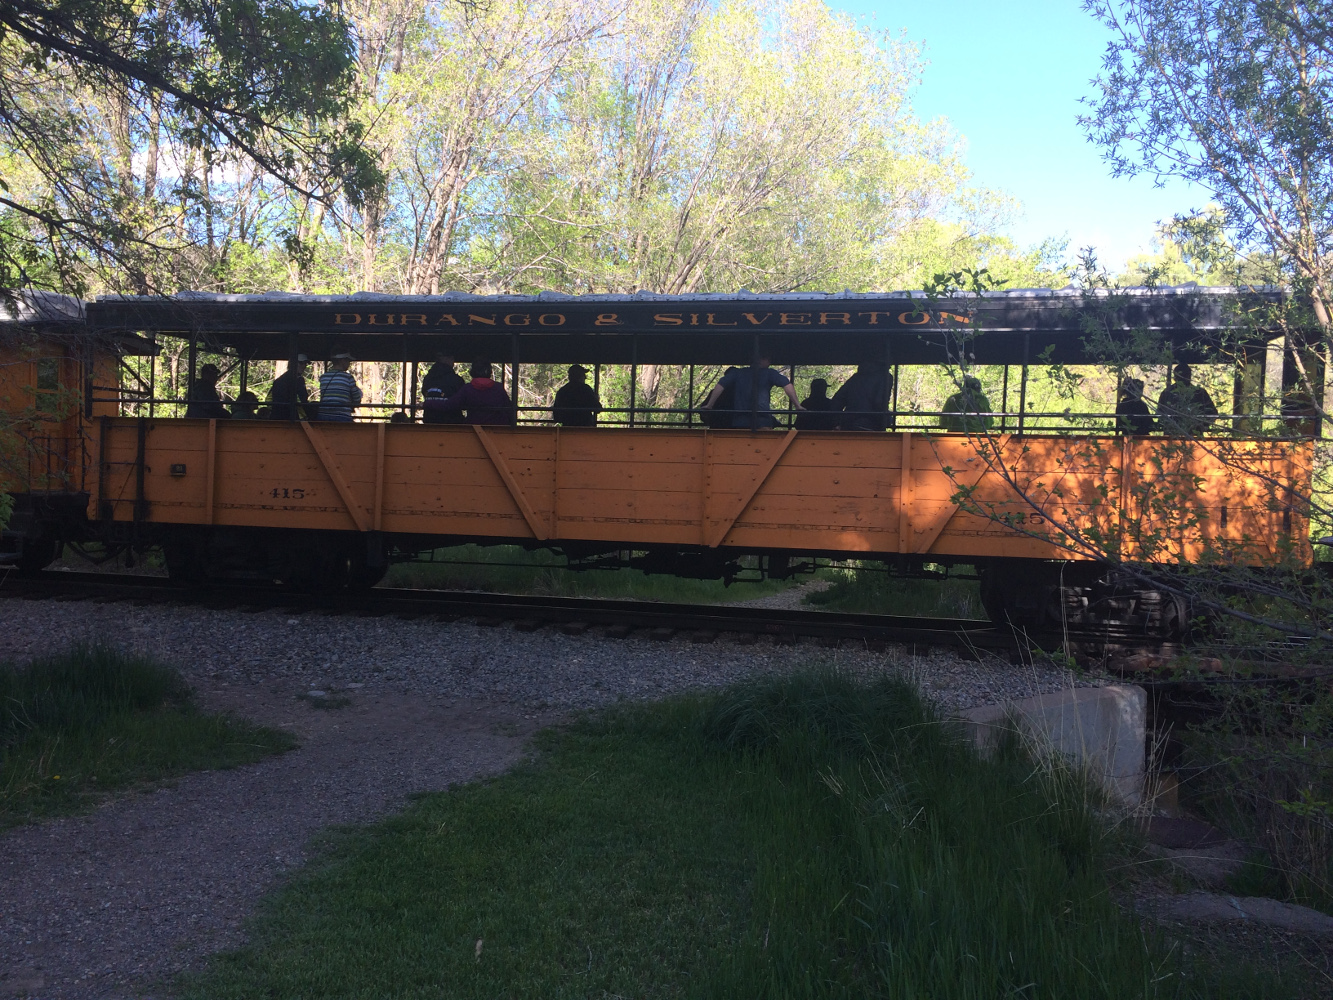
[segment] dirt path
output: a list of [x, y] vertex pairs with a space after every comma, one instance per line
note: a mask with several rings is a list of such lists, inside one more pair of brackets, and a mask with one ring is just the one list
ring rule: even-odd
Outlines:
[[304, 863], [310, 835], [331, 824], [365, 822], [401, 806], [409, 792], [434, 790], [501, 770], [515, 761], [537, 723], [506, 707], [402, 694], [349, 692], [353, 704], [342, 709], [317, 709], [295, 698], [298, 689], [235, 685], [200, 690], [205, 707], [231, 709], [257, 721], [292, 729], [301, 739], [300, 749], [246, 768], [190, 775], [165, 787], [112, 802], [92, 814], [18, 828], [0, 836], [0, 997], [97, 998], [166, 995], [161, 987], [173, 973], [198, 966], [209, 953], [241, 944], [243, 919], [282, 876]]

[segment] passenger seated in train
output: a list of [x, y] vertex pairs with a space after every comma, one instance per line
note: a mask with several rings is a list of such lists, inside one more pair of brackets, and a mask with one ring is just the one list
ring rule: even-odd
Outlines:
[[575, 364], [568, 368], [568, 382], [558, 389], [553, 400], [552, 413], [554, 422], [563, 426], [590, 427], [597, 425], [597, 416], [603, 408], [596, 390], [586, 382], [587, 370], [583, 365]]
[[275, 420], [293, 420], [314, 419], [317, 407], [309, 402], [306, 381], [306, 371], [309, 359], [303, 354], [299, 354], [286, 371], [275, 379], [268, 397], [267, 418]]
[[319, 377], [320, 395], [318, 419], [325, 421], [352, 422], [352, 409], [361, 405], [363, 394], [349, 370], [353, 358], [349, 352], [339, 352], [332, 356], [329, 369]]
[[412, 423], [413, 421], [406, 412], [398, 410], [391, 413], [389, 417], [389, 423], [394, 424], [399, 424]]
[[219, 419], [231, 418], [231, 414], [223, 404], [217, 386], [221, 373], [216, 365], [209, 363], [202, 366], [187, 395], [186, 418]]
[[1145, 385], [1142, 379], [1128, 378], [1123, 381], [1119, 400], [1115, 411], [1117, 432], [1122, 435], [1148, 435], [1155, 429], [1155, 422], [1143, 397]]
[[712, 409], [729, 386], [734, 392], [732, 427], [757, 429], [777, 427], [777, 421], [771, 411], [771, 388], [782, 388], [796, 410], [803, 411], [794, 387], [785, 375], [771, 368], [769, 358], [760, 356], [750, 368], [730, 368], [715, 388], [704, 405], [706, 409]]
[[[444, 352], [436, 355], [436, 361], [427, 372], [422, 383], [423, 396], [429, 396], [432, 389], [438, 390], [439, 398], [448, 399], [460, 391], [465, 384], [465, 380], [455, 371], [455, 358]], [[423, 422], [453, 424], [461, 424], [465, 421], [460, 411], [446, 411], [436, 409], [432, 420], [423, 415]]]
[[257, 395], [248, 389], [239, 393], [231, 408], [231, 418], [236, 419], [256, 419], [259, 403]]
[[475, 425], [511, 425], [514, 421], [511, 399], [507, 392], [492, 379], [493, 368], [490, 362], [482, 358], [472, 363], [470, 371], [472, 379], [456, 393], [447, 399], [427, 398], [422, 406], [427, 413], [437, 410], [445, 412], [466, 411], [466, 422]]
[[975, 433], [990, 430], [994, 422], [990, 414], [991, 404], [982, 389], [982, 384], [979, 379], [973, 376], [964, 376], [961, 390], [950, 396], [944, 403], [942, 425], [948, 431], [956, 433]]
[[832, 409], [839, 413], [839, 425], [842, 430], [885, 431], [889, 427], [888, 402], [892, 389], [892, 377], [883, 361], [858, 365], [857, 370], [839, 389], [832, 398]]
[[839, 416], [833, 412], [833, 401], [827, 396], [828, 384], [824, 378], [812, 379], [809, 396], [801, 404], [806, 412], [800, 413], [796, 416], [794, 426], [799, 430], [833, 430], [838, 428]]
[[[734, 414], [734, 402], [735, 398], [734, 381], [723, 383], [727, 378], [740, 369], [732, 366], [727, 368], [719, 382], [706, 398], [699, 411], [699, 417], [704, 426], [713, 429], [730, 428]], [[721, 388], [721, 392], [717, 393], [717, 388]]]
[[1178, 364], [1174, 370], [1174, 383], [1166, 388], [1159, 397], [1157, 409], [1162, 430], [1168, 435], [1195, 436], [1205, 433], [1213, 423], [1218, 411], [1214, 402], [1206, 390], [1192, 383], [1192, 370], [1188, 364]]

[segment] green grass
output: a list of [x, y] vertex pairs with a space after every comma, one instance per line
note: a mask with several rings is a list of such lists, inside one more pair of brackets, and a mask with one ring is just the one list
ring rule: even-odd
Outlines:
[[649, 575], [634, 569], [602, 570], [566, 570], [564, 557], [545, 550], [528, 551], [518, 546], [490, 546], [466, 545], [437, 550], [436, 558], [444, 561], [429, 563], [401, 563], [391, 566], [381, 585], [387, 587], [488, 591], [498, 593], [645, 600], [691, 603], [717, 603], [762, 597], [787, 589], [794, 581], [735, 582], [729, 587], [719, 580], [690, 580], [661, 575]]
[[949, 579], [945, 580], [897, 578], [882, 571], [878, 564], [872, 563], [865, 569], [825, 570], [834, 580], [833, 585], [821, 592], [811, 593], [805, 602], [822, 610], [856, 613], [873, 613], [893, 615], [984, 619], [987, 615], [981, 604], [979, 585], [975, 580]]
[[36, 659], [24, 665], [0, 664], [0, 827], [86, 808], [119, 789], [173, 777], [190, 771], [238, 766], [295, 746], [291, 735], [224, 715], [203, 713], [193, 705], [188, 687], [176, 671], [147, 657], [124, 653], [110, 646], [82, 644], [62, 653]]
[[1198, 967], [1123, 914], [1109, 898], [1102, 866], [1115, 843], [1102, 834], [1086, 789], [1069, 774], [1036, 769], [1013, 747], [984, 762], [931, 715], [910, 688], [887, 680], [865, 686], [828, 674], [753, 684], [715, 695], [615, 711], [541, 736], [533, 759], [502, 777], [423, 797], [397, 818], [335, 836], [324, 856], [266, 901], [247, 946], [180, 984], [188, 998], [761, 997], [1025, 998], [1279, 996], [1283, 985], [1270, 977], [1258, 985], [1236, 972]]

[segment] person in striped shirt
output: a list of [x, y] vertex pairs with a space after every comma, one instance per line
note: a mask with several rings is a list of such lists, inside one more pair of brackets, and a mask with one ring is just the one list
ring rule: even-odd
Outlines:
[[329, 369], [319, 377], [320, 388], [319, 415], [320, 420], [348, 422], [352, 421], [352, 410], [362, 402], [362, 392], [349, 370], [353, 358], [350, 353], [340, 352], [332, 356]]

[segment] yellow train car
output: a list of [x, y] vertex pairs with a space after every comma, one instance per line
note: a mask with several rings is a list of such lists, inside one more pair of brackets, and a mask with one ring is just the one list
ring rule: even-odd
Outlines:
[[93, 473], [91, 425], [97, 418], [115, 416], [120, 412], [118, 362], [134, 338], [92, 335], [88, 329], [81, 300], [62, 295], [31, 291], [13, 294], [0, 305], [0, 491], [11, 497], [13, 511], [0, 537], [0, 563], [34, 571], [54, 559], [60, 540], [86, 536], [89, 478]]
[[[1312, 442], [1250, 405], [1269, 347], [1262, 332], [1240, 344], [1234, 408], [1195, 437], [1117, 435], [1112, 420], [1082, 419], [1054, 426], [1024, 402], [1031, 365], [1096, 363], [1087, 342], [1082, 298], [1045, 291], [942, 301], [910, 295], [562, 296], [209, 296], [101, 299], [87, 304], [86, 336], [153, 349], [162, 337], [188, 344], [188, 384], [195, 384], [197, 355], [219, 358], [245, 381], [248, 364], [347, 354], [401, 365], [400, 419], [317, 420], [318, 406], [291, 407], [284, 420], [187, 419], [178, 400], [139, 399], [137, 416], [118, 415], [123, 391], [84, 399], [86, 522], [93, 535], [163, 548], [172, 576], [191, 581], [244, 578], [327, 588], [371, 585], [392, 560], [463, 541], [559, 549], [576, 565], [626, 564], [681, 575], [728, 579], [744, 555], [772, 576], [785, 576], [818, 558], [875, 558], [906, 574], [964, 565], [978, 567], [988, 612], [1021, 624], [1115, 617], [1163, 634], [1181, 628], [1186, 608], [1122, 570], [1225, 562], [1259, 565], [1308, 562]], [[730, 428], [701, 427], [700, 403], [711, 385], [694, 386], [694, 365], [745, 364], [761, 357], [786, 366], [856, 364], [886, 385], [868, 416], [878, 430], [796, 430], [787, 412], [774, 419], [735, 405]], [[525, 366], [573, 363], [623, 366], [662, 365], [690, 366], [691, 402], [677, 409], [622, 407], [596, 427], [557, 427], [549, 410], [517, 403]], [[1156, 290], [1129, 293], [1111, 312], [1113, 338], [1156, 337], [1177, 359], [1214, 362], [1236, 348], [1235, 291]], [[485, 425], [420, 424], [417, 366], [443, 354], [500, 361], [512, 408]], [[959, 420], [898, 404], [895, 375], [910, 365], [943, 365], [960, 378], [977, 365], [1004, 365], [1006, 392], [998, 411]], [[1011, 367], [1017, 406], [1009, 406]]]

